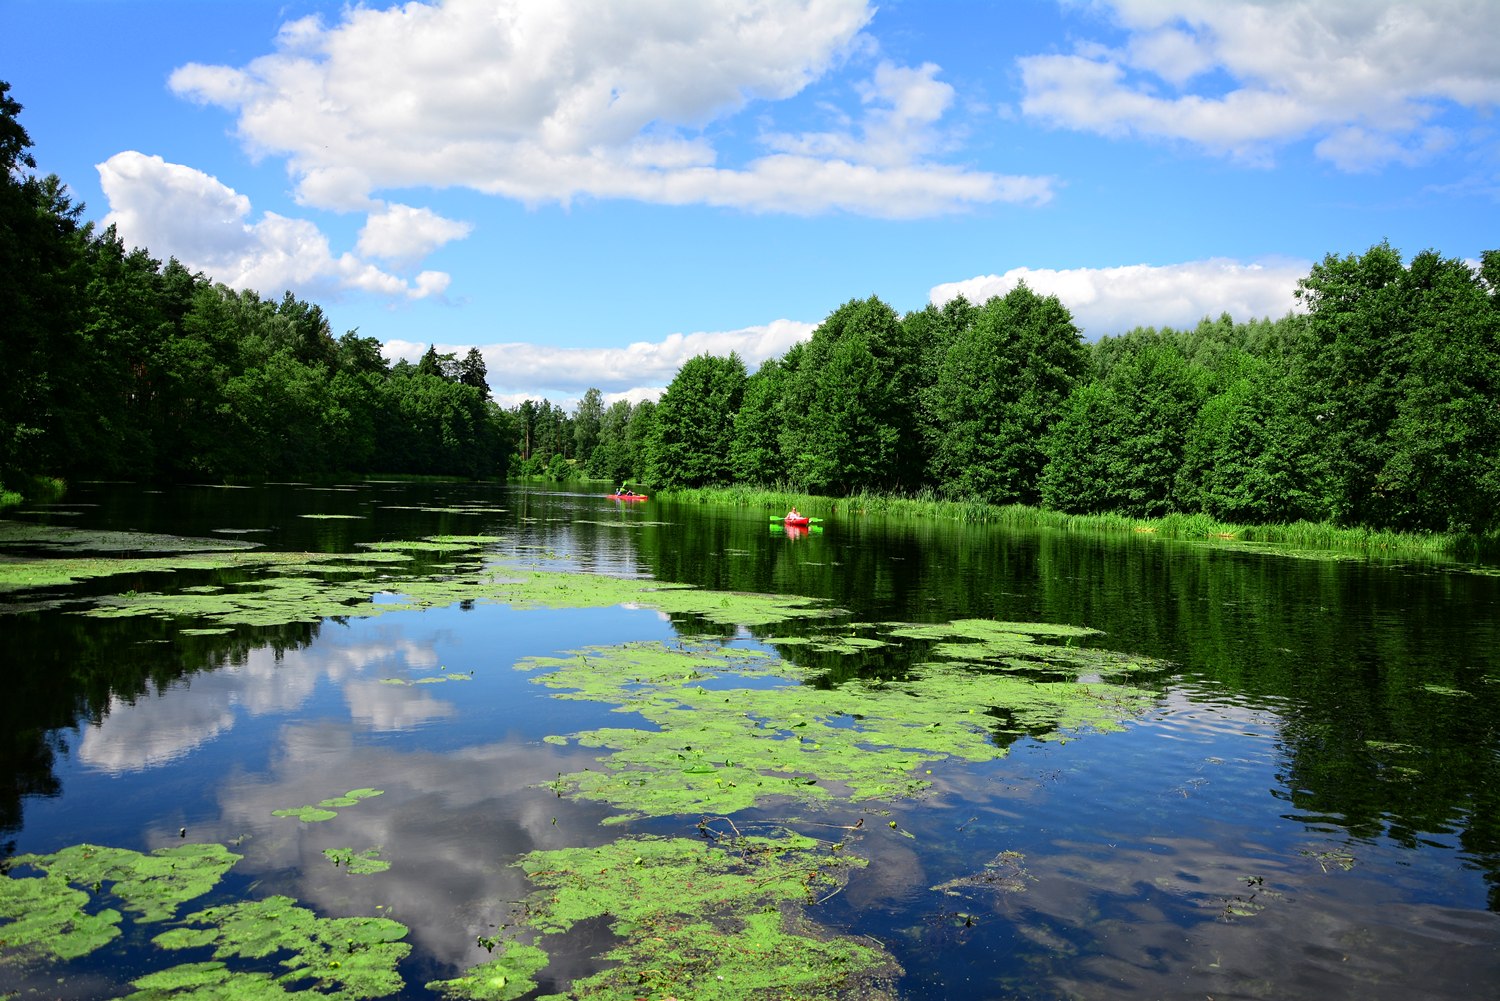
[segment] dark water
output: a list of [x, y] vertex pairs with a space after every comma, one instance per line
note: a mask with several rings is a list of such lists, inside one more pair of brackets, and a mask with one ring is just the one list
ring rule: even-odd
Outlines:
[[[447, 534], [497, 534], [496, 554], [534, 565], [831, 599], [858, 621], [943, 621], [971, 616], [1084, 625], [1104, 631], [1103, 646], [1171, 663], [1140, 681], [1157, 696], [1154, 709], [1123, 731], [1059, 743], [1021, 739], [1000, 762], [943, 769], [928, 799], [891, 805], [911, 839], [870, 839], [871, 864], [813, 916], [830, 926], [882, 940], [908, 970], [901, 989], [913, 998], [1500, 998], [1500, 578], [1494, 570], [1433, 562], [1308, 559], [1208, 544], [1031, 533], [828, 515], [823, 533], [790, 537], [756, 510], [613, 503], [599, 496], [468, 485], [376, 484], [347, 490], [288, 485], [241, 490], [84, 485], [58, 507], [7, 512], [13, 521], [254, 540], [272, 549], [347, 552], [359, 543]], [[626, 833], [686, 833], [696, 818], [599, 828], [604, 810], [539, 793], [538, 785], [587, 765], [598, 751], [540, 743], [541, 736], [611, 724], [607, 706], [554, 700], [508, 667], [521, 658], [634, 639], [673, 637], [680, 626], [649, 610], [520, 611], [486, 604], [201, 636], [183, 633], [185, 623], [87, 618], [0, 593], [0, 651], [4, 672], [0, 830], [6, 852], [48, 852], [82, 840], [143, 850], [191, 840], [231, 842], [245, 857], [233, 874], [256, 894], [286, 893], [327, 914], [388, 914], [412, 928], [411, 985], [488, 958], [473, 941], [529, 890], [509, 863], [527, 850], [599, 843]], [[955, 899], [930, 889], [1003, 853], [1020, 853], [1015, 889]], [[332, 787], [387, 790], [328, 824], [295, 824], [270, 811], [323, 799]], [[324, 847], [378, 844], [395, 866], [377, 878], [352, 879], [326, 863]], [[128, 991], [125, 967], [79, 970], [54, 996], [105, 997]], [[439, 669], [473, 673], [473, 682], [414, 690], [379, 683], [394, 673]], [[48, 599], [163, 586], [145, 576], [48, 592]], [[553, 963], [560, 987], [602, 943], [583, 941]]]

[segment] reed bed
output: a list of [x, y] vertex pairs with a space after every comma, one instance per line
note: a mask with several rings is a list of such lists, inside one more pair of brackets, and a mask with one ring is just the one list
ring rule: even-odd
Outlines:
[[806, 514], [821, 516], [876, 516], [992, 525], [1025, 530], [1043, 529], [1084, 534], [1142, 533], [1168, 539], [1215, 539], [1272, 544], [1307, 550], [1355, 551], [1376, 554], [1426, 554], [1469, 558], [1500, 553], [1500, 531], [1483, 535], [1406, 533], [1301, 521], [1295, 523], [1248, 525], [1218, 521], [1205, 514], [1172, 513], [1159, 518], [1138, 518], [1112, 513], [1070, 514], [1017, 504], [995, 505], [976, 499], [944, 499], [927, 490], [912, 497], [863, 491], [841, 498], [819, 496], [781, 484], [769, 487], [740, 485], [657, 491], [656, 496], [684, 503], [720, 504], [759, 509], [778, 515], [794, 506]]

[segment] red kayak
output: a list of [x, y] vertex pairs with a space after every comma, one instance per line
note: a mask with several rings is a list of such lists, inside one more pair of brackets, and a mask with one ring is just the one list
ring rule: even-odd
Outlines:
[[807, 527], [810, 523], [811, 519], [807, 516], [793, 516], [789, 515], [784, 518], [784, 525], [792, 527]]
[[648, 499], [647, 494], [627, 493], [625, 494], [611, 494], [606, 496], [610, 499], [618, 501], [644, 501]]

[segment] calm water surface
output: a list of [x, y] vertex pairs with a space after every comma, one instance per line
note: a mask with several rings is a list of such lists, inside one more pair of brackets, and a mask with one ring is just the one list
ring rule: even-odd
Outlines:
[[[756, 510], [614, 503], [598, 495], [457, 484], [373, 484], [356, 487], [171, 488], [85, 484], [60, 505], [7, 512], [9, 521], [250, 540], [280, 551], [346, 552], [363, 543], [451, 534], [500, 536], [491, 554], [527, 565], [828, 599], [859, 622], [940, 622], [969, 617], [1075, 624], [1102, 630], [1100, 645], [1169, 665], [1140, 679], [1156, 701], [1123, 731], [1059, 741], [1019, 738], [998, 762], [936, 766], [927, 798], [886, 804], [912, 838], [869, 838], [859, 846], [871, 864], [811, 916], [833, 928], [880, 939], [907, 969], [901, 988], [909, 998], [1500, 998], [1500, 579], [1494, 569], [1428, 562], [1311, 559], [1219, 545], [1031, 533], [825, 514], [824, 532], [790, 536]], [[232, 843], [246, 857], [232, 872], [236, 892], [289, 894], [325, 914], [387, 914], [411, 927], [410, 985], [486, 960], [474, 940], [530, 890], [510, 863], [532, 849], [603, 843], [626, 833], [690, 834], [697, 817], [599, 827], [608, 809], [554, 797], [544, 783], [590, 764], [599, 751], [541, 742], [541, 737], [620, 723], [607, 705], [555, 699], [510, 666], [523, 658], [639, 639], [672, 639], [688, 627], [647, 609], [525, 610], [481, 604], [202, 636], [183, 630], [192, 624], [71, 615], [94, 594], [164, 585], [146, 578], [0, 596], [0, 657], [6, 663], [0, 829], [6, 854], [48, 852], [83, 841], [145, 850], [190, 840]], [[65, 985], [32, 983], [0, 964], [0, 985], [33, 996], [107, 997], [126, 992], [143, 955], [77, 968]], [[326, 798], [333, 787], [386, 790], [327, 824], [298, 824], [270, 812]], [[1001, 887], [954, 897], [932, 889], [1005, 853], [1016, 862]], [[390, 871], [356, 880], [326, 862], [324, 847], [380, 845]], [[544, 993], [587, 971], [604, 941], [583, 937], [555, 960]], [[891, 668], [874, 653], [866, 661], [785, 648], [785, 659], [840, 672]], [[465, 684], [393, 687], [380, 679], [441, 671], [473, 675]], [[35, 609], [37, 597], [78, 599], [79, 605]], [[736, 641], [755, 646], [765, 638], [741, 629]]]

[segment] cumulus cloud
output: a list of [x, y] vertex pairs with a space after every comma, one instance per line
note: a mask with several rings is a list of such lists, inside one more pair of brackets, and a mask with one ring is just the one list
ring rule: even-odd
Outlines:
[[[124, 243], [171, 254], [192, 271], [200, 271], [229, 286], [277, 296], [288, 289], [307, 297], [334, 296], [349, 290], [384, 297], [415, 299], [442, 294], [449, 277], [439, 272], [423, 272], [410, 282], [351, 253], [334, 254], [326, 236], [312, 222], [268, 212], [253, 221], [251, 201], [211, 176], [193, 168], [135, 151], [124, 151], [97, 165], [102, 189], [111, 206], [104, 223], [115, 225]], [[445, 234], [461, 235], [458, 224], [421, 210], [410, 210], [409, 218], [400, 218], [395, 205], [372, 220], [371, 245], [381, 257], [426, 246]]]
[[868, 42], [861, 33], [875, 11], [867, 0], [703, 0], [690, 4], [626, 4], [606, 0], [430, 0], [375, 9], [349, 6], [333, 26], [310, 17], [284, 25], [274, 51], [239, 68], [190, 64], [174, 71], [169, 84], [178, 95], [227, 108], [238, 115], [237, 131], [254, 154], [285, 156], [303, 202], [327, 208], [368, 208], [378, 188], [458, 185], [535, 204], [586, 196], [810, 214], [835, 210], [886, 217], [931, 215], [999, 201], [1040, 202], [1051, 196], [1050, 179], [993, 174], [939, 161], [944, 139], [937, 124], [952, 102], [952, 88], [936, 79], [937, 66], [910, 68], [883, 62], [856, 92], [864, 110], [846, 132], [763, 136], [765, 150], [726, 165], [709, 132], [754, 102], [777, 102], [793, 97]]
[[[619, 399], [638, 400], [657, 397], [686, 361], [701, 354], [726, 355], [735, 351], [752, 372], [763, 360], [784, 354], [793, 344], [808, 339], [816, 324], [782, 319], [762, 325], [722, 332], [674, 333], [656, 342], [636, 342], [622, 348], [561, 348], [529, 342], [479, 345], [496, 400], [506, 406], [543, 396], [568, 407], [588, 388], [600, 388], [607, 404]], [[430, 345], [393, 339], [382, 346], [388, 360], [416, 362]], [[436, 344], [438, 353], [465, 354], [470, 346]]]
[[1207, 150], [1253, 163], [1266, 163], [1279, 145], [1306, 138], [1315, 140], [1315, 153], [1343, 171], [1357, 171], [1424, 161], [1451, 144], [1452, 136], [1437, 123], [1450, 107], [1491, 108], [1500, 103], [1500, 61], [1495, 60], [1495, 8], [1472, 0], [1276, 0], [1098, 0], [1093, 7], [1108, 12], [1126, 39], [1114, 48], [1088, 40], [1073, 52], [1031, 56], [1018, 60], [1024, 87], [1023, 113], [1052, 125], [1114, 136], [1134, 135], [1188, 141]]
[[985, 275], [935, 286], [929, 299], [938, 306], [959, 295], [976, 304], [1009, 291], [1022, 282], [1040, 295], [1055, 295], [1070, 310], [1077, 325], [1091, 338], [1121, 332], [1139, 326], [1191, 327], [1206, 316], [1215, 317], [1225, 312], [1238, 321], [1285, 315], [1297, 305], [1293, 295], [1299, 280], [1307, 275], [1312, 262], [1281, 260], [1245, 264], [1225, 258], [1158, 266], [1143, 264], [1108, 268], [1052, 269], [1013, 268], [1001, 275]]
[[368, 216], [358, 240], [357, 249], [360, 254], [397, 262], [409, 262], [418, 260], [447, 243], [467, 236], [473, 230], [470, 224], [445, 218], [426, 208], [416, 208], [400, 204], [390, 204]]

